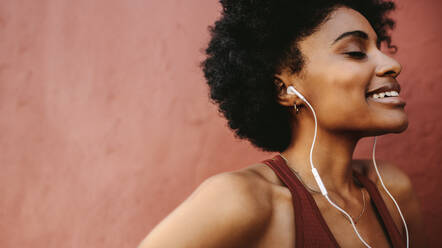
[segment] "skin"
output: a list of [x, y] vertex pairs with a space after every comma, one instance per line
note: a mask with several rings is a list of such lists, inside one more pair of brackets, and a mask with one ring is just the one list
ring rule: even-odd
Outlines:
[[[313, 188], [318, 188], [310, 171], [309, 155], [314, 129], [314, 121], [312, 113], [301, 99], [294, 95], [288, 95], [285, 90], [291, 85], [304, 95], [316, 111], [318, 122], [318, 135], [313, 156], [315, 165], [329, 193], [330, 198], [354, 217], [359, 215], [363, 207], [361, 191], [353, 182], [352, 169], [364, 174], [376, 184], [398, 229], [405, 237], [403, 225], [396, 207], [383, 190], [369, 160], [353, 160], [352, 155], [358, 141], [363, 137], [402, 132], [409, 124], [402, 105], [392, 105], [376, 102], [366, 97], [366, 92], [387, 85], [397, 84], [396, 78], [402, 69], [397, 61], [383, 53], [378, 47], [376, 34], [367, 20], [355, 10], [342, 7], [335, 10], [316, 32], [300, 41], [298, 45], [306, 61], [300, 73], [294, 74], [284, 68], [274, 77], [280, 90], [278, 101], [281, 105], [292, 107], [295, 103], [301, 108], [297, 115], [293, 109], [293, 139], [289, 147], [281, 153], [289, 161], [288, 165], [298, 172], [304, 183]], [[168, 216], [144, 239], [138, 248], [176, 247], [294, 247], [296, 239], [293, 207], [291, 193], [267, 165], [255, 164], [240, 170], [218, 174], [207, 179], [177, 208]], [[419, 204], [408, 176], [396, 166], [384, 161], [378, 161], [378, 166], [385, 184], [397, 201], [405, 217], [410, 235], [410, 247], [426, 247]], [[311, 193], [332, 233], [341, 247], [365, 247], [357, 237], [347, 219], [331, 206], [321, 194]], [[372, 205], [368, 203], [366, 211], [357, 224], [358, 231], [372, 247], [389, 247], [387, 237], [375, 215]], [[334, 43], [332, 42], [343, 33], [356, 30], [363, 31], [368, 35], [367, 40], [353, 36], [347, 36]], [[361, 52], [365, 54], [362, 59], [347, 52]], [[363, 189], [367, 201], [371, 200], [368, 192]]]

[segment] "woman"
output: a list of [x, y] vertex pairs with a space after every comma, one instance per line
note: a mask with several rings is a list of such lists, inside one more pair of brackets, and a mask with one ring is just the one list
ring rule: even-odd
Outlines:
[[[223, 7], [222, 16], [211, 29], [212, 37], [203, 66], [213, 100], [219, 107], [238, 137], [249, 140], [253, 145], [265, 151], [275, 151], [281, 153], [272, 158], [236, 171], [219, 174], [204, 181], [192, 195], [157, 226], [146, 238], [139, 247], [295, 247], [406, 247], [408, 233], [411, 247], [425, 247], [425, 243], [418, 202], [407, 175], [390, 163], [376, 161], [383, 179], [403, 214], [405, 222], [401, 220], [401, 214], [382, 187], [370, 160], [353, 160], [352, 155], [358, 141], [364, 137], [403, 132], [409, 124], [404, 109], [405, 104], [399, 96], [400, 87], [396, 79], [401, 70], [400, 64], [379, 50], [382, 42], [392, 48], [388, 31], [395, 23], [385, 15], [395, 8], [393, 3], [375, 0], [346, 1], [240, 0], [220, 0]], [[312, 167], [316, 168], [327, 194], [323, 192], [312, 173]], [[310, 154], [314, 136], [316, 143]], [[338, 211], [332, 202], [346, 213]]]

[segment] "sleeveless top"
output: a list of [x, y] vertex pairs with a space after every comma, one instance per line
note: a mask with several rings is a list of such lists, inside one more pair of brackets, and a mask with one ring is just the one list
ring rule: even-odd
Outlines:
[[[296, 239], [295, 248], [308, 247], [340, 247], [332, 234], [320, 212], [313, 198], [309, 192], [290, 169], [283, 158], [279, 154], [272, 158], [261, 162], [270, 167], [291, 192], [295, 216], [295, 234]], [[406, 247], [405, 241], [401, 236], [378, 190], [375, 184], [365, 176], [355, 172], [356, 178], [369, 193], [374, 208], [381, 220], [381, 224], [386, 231], [388, 241], [391, 247], [398, 248]]]

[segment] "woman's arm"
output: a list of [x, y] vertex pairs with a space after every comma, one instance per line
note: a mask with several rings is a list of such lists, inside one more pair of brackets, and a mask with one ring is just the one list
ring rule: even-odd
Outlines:
[[[271, 207], [262, 196], [263, 192], [259, 192], [241, 172], [230, 172], [213, 176], [202, 183], [195, 192], [157, 226], [151, 232], [143, 241], [138, 248], [183, 247], [252, 247], [264, 231], [270, 219], [271, 213]], [[258, 193], [262, 194], [258, 198]]]

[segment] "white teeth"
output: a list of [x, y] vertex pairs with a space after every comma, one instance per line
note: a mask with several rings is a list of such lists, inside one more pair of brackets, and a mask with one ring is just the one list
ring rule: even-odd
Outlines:
[[387, 97], [394, 96], [392, 97], [397, 96], [399, 96], [399, 93], [396, 91], [387, 91], [389, 92], [384, 92], [377, 94], [373, 94], [371, 97], [375, 99], [383, 98], [387, 96]]

